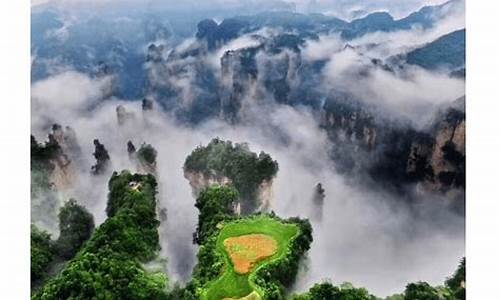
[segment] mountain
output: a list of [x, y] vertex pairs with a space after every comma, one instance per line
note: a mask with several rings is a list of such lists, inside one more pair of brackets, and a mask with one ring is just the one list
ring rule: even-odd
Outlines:
[[406, 54], [406, 61], [407, 63], [420, 66], [424, 68], [433, 70], [442, 67], [446, 67], [453, 70], [463, 68], [465, 65], [465, 46], [466, 32], [464, 28], [445, 35], [432, 42], [414, 50]]
[[[435, 116], [430, 125], [418, 131], [410, 126], [402, 126], [389, 119], [378, 116], [374, 111], [358, 102], [353, 96], [345, 93], [336, 93], [326, 100], [324, 108], [325, 112], [322, 123], [331, 140], [339, 146], [335, 147], [331, 154], [339, 171], [350, 174], [354, 171], [365, 168], [373, 181], [391, 185], [397, 190], [403, 188], [410, 183], [418, 183], [421, 189], [431, 192], [458, 193], [461, 198], [459, 190], [463, 190], [465, 182], [465, 97], [459, 98], [448, 106], [442, 108]], [[456, 207], [462, 211], [463, 207]]]
[[367, 33], [378, 31], [392, 31], [398, 29], [395, 22], [393, 18], [389, 13], [385, 12], [377, 12], [368, 15], [360, 19], [353, 20], [342, 32], [341, 36], [345, 39], [351, 39], [362, 36]]
[[342, 37], [346, 39], [351, 39], [359, 37], [365, 34], [379, 31], [388, 32], [402, 30], [409, 30], [415, 27], [426, 29], [431, 28], [437, 21], [462, 9], [464, 4], [464, 2], [460, 0], [452, 0], [440, 5], [422, 7], [421, 9], [399, 20], [395, 20], [391, 15], [386, 12], [376, 12], [359, 19], [353, 20], [342, 32]]
[[[450, 13], [461, 8], [463, 2], [460, 0], [452, 0], [443, 4], [434, 6], [426, 6], [402, 19], [396, 20], [388, 12], [375, 12], [361, 18], [348, 22], [338, 18], [317, 13], [311, 14], [303, 14], [299, 13], [278, 11], [272, 12], [266, 12], [254, 15], [239, 16], [224, 20], [230, 21], [240, 33], [254, 31], [265, 27], [278, 28], [303, 34], [306, 33], [314, 34], [339, 32], [342, 38], [349, 40], [360, 37], [368, 33], [378, 32], [376, 31], [388, 32], [402, 30], [409, 30], [415, 27], [419, 27], [425, 29], [432, 27], [440, 19]], [[227, 35], [223, 38], [227, 39], [232, 35]], [[236, 32], [232, 32], [233, 37]]]
[[[397, 21], [389, 13], [377, 12], [349, 22], [321, 14], [302, 14], [284, 11], [263, 12], [253, 15], [229, 17], [218, 23], [212, 19], [204, 19], [197, 24], [193, 39], [178, 41], [177, 27], [159, 15], [129, 14], [130, 19], [91, 17], [72, 24], [60, 19], [57, 13], [35, 14], [32, 20], [41, 27], [33, 31], [33, 82], [48, 75], [51, 68], [43, 62], [59, 60], [81, 72], [93, 75], [109, 74], [117, 77], [117, 96], [126, 99], [142, 99], [153, 100], [164, 110], [170, 112], [182, 123], [197, 125], [216, 117], [234, 124], [244, 121], [249, 98], [258, 99], [260, 106], [283, 105], [311, 109], [331, 140], [342, 145], [329, 154], [342, 172], [365, 170], [369, 176], [400, 188], [405, 184], [426, 181], [430, 177], [432, 182], [438, 174], [428, 175], [427, 162], [422, 169], [409, 172], [406, 167], [412, 154], [412, 143], [424, 143], [423, 149], [432, 148], [435, 134], [413, 128], [407, 124], [402, 125], [388, 118], [381, 118], [364, 102], [338, 88], [326, 88], [324, 82], [328, 60], [324, 58], [308, 59], [303, 52], [308, 44], [320, 41], [319, 35], [329, 33], [340, 34], [346, 39], [352, 39], [371, 32], [409, 29], [415, 26], [425, 28], [432, 27], [437, 19], [460, 6], [462, 1], [451, 1], [441, 5], [425, 7]], [[415, 64], [431, 70], [442, 67], [451, 67], [452, 76], [461, 77], [465, 56], [465, 28], [446, 35], [403, 56], [401, 64]], [[369, 78], [372, 73], [383, 72], [384, 76], [402, 76], [382, 59], [369, 57], [361, 47], [350, 46], [350, 42], [344, 41], [345, 47], [337, 51], [354, 52], [364, 61], [363, 65], [349, 70], [356, 79]], [[234, 46], [229, 43], [243, 36], [244, 46]], [[257, 31], [265, 27], [276, 29], [269, 31]]]
[[[343, 38], [349, 40], [371, 32], [384, 31], [406, 30], [413, 27], [430, 28], [445, 15], [461, 7], [461, 0], [454, 0], [441, 5], [425, 7], [400, 20], [396, 20], [388, 13], [376, 12], [359, 19], [348, 22], [335, 17], [317, 13], [311, 14], [301, 14], [285, 10], [260, 12], [248, 11], [248, 15], [235, 16], [225, 12], [218, 15], [214, 11], [200, 12], [196, 11], [191, 14], [181, 16], [174, 11], [158, 8], [154, 10], [123, 10], [92, 13], [83, 10], [72, 16], [58, 9], [38, 7], [31, 14], [32, 30], [31, 34], [32, 72], [32, 81], [34, 82], [69, 68], [81, 72], [95, 76], [99, 71], [99, 66], [105, 64], [109, 73], [116, 76], [116, 96], [127, 99], [135, 99], [143, 97], [147, 84], [147, 78], [143, 71], [144, 58], [149, 44], [162, 43], [174, 48], [187, 38], [194, 35], [200, 40], [206, 40], [209, 50], [216, 50], [222, 45], [242, 35], [265, 27], [272, 28], [296, 35], [302, 38], [316, 39], [321, 34], [340, 33]], [[215, 16], [222, 17], [222, 21], [219, 25], [211, 19]]]

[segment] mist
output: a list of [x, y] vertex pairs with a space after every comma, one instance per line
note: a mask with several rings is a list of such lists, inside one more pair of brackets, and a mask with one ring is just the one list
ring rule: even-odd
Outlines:
[[235, 9], [245, 9], [259, 7], [267, 9], [287, 10], [291, 10], [303, 13], [315, 13], [320, 12], [332, 15], [349, 20], [358, 17], [362, 17], [371, 12], [376, 11], [387, 11], [397, 18], [403, 17], [414, 11], [419, 9], [424, 6], [437, 5], [447, 2], [447, 0], [408, 0], [397, 3], [391, 0], [374, 0], [370, 1], [354, 0], [342, 0], [338, 1], [320, 0], [280, 0], [270, 1], [254, 0], [250, 1], [230, 0], [210, 0], [196, 1], [190, 0], [181, 2], [169, 0], [160, 1], [156, 0], [143, 1], [133, 0], [120, 1], [116, 0], [30, 0], [33, 7], [49, 5], [67, 8], [79, 8], [91, 6], [94, 7], [104, 7], [118, 4], [135, 5], [138, 3], [150, 5], [164, 6], [169, 6], [173, 9], [209, 9], [215, 6], [225, 7]]
[[398, 119], [411, 121], [416, 128], [421, 128], [430, 122], [434, 113], [440, 105], [451, 102], [465, 94], [465, 87], [464, 80], [459, 78], [451, 78], [446, 72], [430, 72], [417, 67], [408, 67], [402, 75], [379, 68], [370, 68], [368, 58], [349, 48], [332, 56], [324, 71], [325, 77], [325, 85], [330, 88], [348, 92], [368, 105], [375, 106], [384, 114], [392, 116]]
[[[202, 42], [193, 37], [197, 22], [206, 17], [220, 19], [238, 14], [246, 15], [268, 10], [283, 10], [307, 13], [319, 12], [351, 20], [375, 11], [387, 11], [397, 19], [426, 5], [442, 4], [444, 0], [374, 1], [330, 1], [324, 0], [250, 1], [226, 0], [182, 1], [92, 0], [32, 0], [33, 10], [55, 7], [61, 12], [56, 19], [63, 24], [33, 37], [43, 46], [46, 39], [63, 50], [53, 56], [38, 57], [36, 48], [32, 49], [32, 64], [42, 64], [46, 73], [33, 80], [31, 87], [31, 131], [39, 142], [45, 141], [54, 123], [74, 129], [81, 154], [69, 164], [67, 180], [59, 185], [57, 190], [38, 195], [31, 203], [47, 203], [46, 198], [55, 198], [56, 206], [39, 207], [31, 213], [33, 222], [57, 237], [57, 211], [64, 201], [74, 198], [94, 215], [96, 227], [106, 219], [107, 185], [113, 171], [140, 171], [127, 152], [127, 142], [131, 140], [138, 149], [142, 143], [151, 144], [157, 151], [158, 209], [166, 209], [167, 217], [160, 225], [161, 258], [166, 258], [166, 268], [171, 281], [184, 284], [190, 280], [199, 247], [191, 242], [198, 218], [193, 191], [183, 172], [184, 159], [198, 146], [207, 144], [216, 137], [236, 143], [248, 143], [250, 150], [268, 152], [279, 163], [279, 172], [273, 181], [270, 208], [282, 218], [298, 216], [311, 219], [314, 241], [303, 262], [292, 292], [305, 292], [315, 283], [326, 279], [335, 283], [350, 282], [380, 297], [402, 292], [409, 282], [424, 281], [437, 286], [455, 271], [459, 261], [465, 254], [465, 219], [451, 209], [452, 201], [444, 196], [428, 193], [411, 184], [406, 186], [404, 195], [390, 192], [388, 187], [373, 182], [362, 172], [342, 173], [329, 154], [345, 146], [340, 142], [334, 143], [320, 124], [323, 111], [303, 103], [281, 104], [265, 86], [266, 77], [286, 75], [286, 84], [294, 92], [305, 79], [318, 107], [335, 92], [342, 91], [372, 110], [380, 122], [398, 120], [390, 126], [409, 125], [418, 130], [426, 128], [439, 110], [465, 94], [465, 79], [452, 77], [449, 69], [427, 70], [417, 66], [397, 66], [398, 56], [431, 42], [443, 35], [465, 27], [463, 5], [455, 5], [456, 11], [449, 11], [431, 27], [389, 32], [372, 32], [348, 41], [342, 39], [340, 33], [322, 33], [299, 46], [300, 53], [287, 49], [274, 53], [265, 52], [265, 46], [255, 56], [256, 79], [238, 82], [245, 87], [239, 96], [238, 122], [229, 123], [220, 118], [224, 99], [212, 91], [228, 87], [227, 93], [232, 93], [234, 69], [229, 68], [227, 77], [222, 72], [221, 58], [230, 50], [236, 51], [259, 46], [283, 32], [276, 28], [264, 28], [238, 36], [214, 51], [207, 51], [195, 56], [181, 54], [197, 48]], [[116, 53], [107, 54], [114, 43], [106, 43], [110, 36], [129, 46], [135, 66], [114, 70], [129, 76], [142, 76], [151, 87], [117, 86], [118, 74], [98, 74], [85, 68], [100, 55], [112, 61]], [[110, 154], [110, 167], [101, 175], [91, 175], [95, 138], [100, 140]], [[312, 195], [318, 182], [326, 189], [321, 221], [316, 218]], [[96, 44], [76, 53], [74, 62], [64, 56], [64, 46], [69, 40], [76, 50], [81, 46], [79, 38]], [[200, 122], [180, 121], [176, 109], [189, 114], [193, 106], [202, 103]], [[111, 27], [101, 41], [92, 37], [100, 31], [91, 18], [97, 15]], [[150, 23], [134, 19], [135, 7], [159, 17]], [[150, 43], [162, 48], [159, 58], [144, 62]], [[304, 74], [309, 78], [300, 78], [299, 68], [312, 66], [322, 62], [322, 68]], [[153, 101], [153, 110], [142, 111], [140, 99], [144, 96]], [[125, 87], [136, 91], [131, 98], [121, 97], [118, 90]], [[127, 117], [118, 123], [117, 108], [120, 104], [125, 109]], [[210, 78], [209, 83], [198, 83], [197, 73]], [[161, 97], [162, 88], [172, 92], [166, 99]], [[159, 35], [148, 27], [161, 28]], [[124, 63], [118, 58], [115, 66], [122, 67]], [[140, 16], [150, 21], [148, 13]], [[84, 66], [77, 66], [81, 57]], [[80, 22], [89, 26], [74, 26]]]
[[[180, 124], [171, 114], [161, 111], [156, 102], [154, 111], [142, 111], [140, 101], [125, 101], [109, 96], [113, 81], [111, 77], [91, 78], [84, 74], [70, 71], [37, 82], [32, 85], [32, 132], [39, 141], [44, 140], [51, 125], [55, 123], [74, 128], [83, 154], [82, 160], [74, 164], [74, 183], [59, 194], [63, 201], [72, 196], [91, 211], [98, 225], [104, 221], [107, 196], [107, 183], [113, 170], [127, 169], [137, 171], [127, 155], [126, 144], [129, 139], [137, 146], [144, 142], [152, 144], [158, 152], [157, 163], [157, 177], [159, 184], [159, 208], [167, 208], [167, 220], [161, 223], [161, 256], [166, 257], [168, 273], [172, 280], [184, 283], [189, 280], [192, 269], [196, 262], [197, 247], [191, 243], [197, 220], [197, 213], [191, 188], [183, 175], [182, 166], [187, 155], [198, 145], [205, 145], [214, 137], [248, 143], [253, 152], [265, 151], [278, 161], [280, 170], [274, 181], [271, 209], [283, 217], [300, 216], [309, 218], [312, 208], [311, 196], [315, 185], [321, 181], [326, 193], [322, 224], [313, 220], [314, 240], [295, 287], [296, 291], [303, 291], [322, 279], [329, 279], [335, 282], [349, 281], [358, 286], [364, 286], [379, 297], [403, 291], [406, 283], [423, 279], [432, 284], [441, 284], [446, 276], [451, 274], [464, 253], [464, 218], [451, 212], [446, 208], [446, 200], [415, 193], [417, 200], [411, 207], [404, 204], [404, 200], [385, 192], [382, 188], [337, 173], [327, 154], [327, 150], [341, 145], [332, 144], [324, 131], [319, 128], [313, 113], [308, 108], [295, 108], [271, 102], [250, 107], [245, 112], [246, 117], [240, 125], [230, 125], [215, 118], [193, 127]], [[94, 164], [92, 140], [96, 137], [104, 145], [111, 156], [111, 168], [104, 175], [96, 176], [90, 175], [90, 167]], [[134, 114], [122, 126], [117, 123], [116, 109], [117, 105], [123, 105], [127, 112]]]

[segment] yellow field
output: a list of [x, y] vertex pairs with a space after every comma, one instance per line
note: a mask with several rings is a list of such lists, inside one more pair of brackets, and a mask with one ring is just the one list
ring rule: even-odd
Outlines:
[[261, 300], [265, 298], [264, 291], [255, 281], [257, 277], [257, 270], [264, 268], [269, 264], [286, 258], [290, 244], [301, 232], [297, 224], [287, 223], [265, 215], [258, 215], [221, 224], [220, 230], [216, 244], [216, 251], [224, 256], [224, 264], [223, 273], [216, 279], [208, 283], [200, 292], [201, 300]]
[[260, 261], [275, 254], [278, 248], [278, 244], [276, 240], [269, 236], [264, 234], [249, 234], [236, 237], [227, 238], [224, 242], [224, 246], [230, 257], [234, 266], [234, 269], [237, 274], [248, 274], [256, 264]]

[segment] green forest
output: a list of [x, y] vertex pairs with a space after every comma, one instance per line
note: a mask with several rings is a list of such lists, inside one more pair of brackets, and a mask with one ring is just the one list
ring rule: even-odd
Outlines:
[[[242, 199], [255, 209], [254, 200], [257, 186], [264, 180], [269, 180], [277, 173], [278, 163], [265, 153], [255, 154], [245, 145], [214, 139], [205, 147], [197, 147], [185, 160], [185, 170], [224, 175], [233, 180], [229, 185], [214, 184], [204, 189], [193, 203], [198, 211], [198, 221], [194, 241], [200, 246], [191, 280], [183, 287], [171, 282], [164, 272], [151, 270], [145, 267], [146, 263], [160, 259], [158, 203], [158, 182], [153, 174], [134, 174], [129, 171], [114, 172], [109, 180], [106, 210], [107, 219], [95, 229], [93, 215], [75, 199], [69, 199], [58, 209], [59, 233], [57, 240], [33, 224], [31, 228], [31, 279], [33, 300], [80, 299], [147, 299], [218, 300], [227, 299], [282, 300], [371, 300], [379, 299], [365, 289], [346, 283], [337, 286], [329, 282], [319, 282], [304, 293], [294, 293], [292, 289], [301, 263], [313, 242], [313, 228], [307, 219], [294, 218], [282, 219], [273, 212], [267, 213], [258, 212], [241, 215], [235, 213], [234, 204]], [[434, 287], [425, 282], [409, 283], [403, 293], [384, 298], [388, 300], [465, 300], [465, 258], [460, 261], [457, 271], [445, 279], [442, 286]], [[60, 149], [54, 140], [41, 145], [32, 138], [32, 174], [35, 180], [45, 183], [52, 167], [50, 162]], [[153, 162], [157, 153], [149, 144], [141, 153], [145, 160]], [[239, 242], [229, 250], [226, 246], [230, 238], [241, 238], [250, 242]], [[245, 272], [238, 271], [239, 264], [246, 266]]]

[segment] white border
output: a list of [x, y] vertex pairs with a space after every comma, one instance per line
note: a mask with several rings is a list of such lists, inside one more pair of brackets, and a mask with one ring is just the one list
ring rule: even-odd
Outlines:
[[30, 144], [29, 140], [30, 124], [30, 91], [29, 87], [30, 73], [30, 6], [29, 1], [1, 1], [0, 8], [0, 100], [0, 123], [2, 132], [0, 136], [0, 228], [0, 299], [30, 299], [30, 259], [29, 248], [30, 226], [30, 181], [29, 177], [30, 161]]
[[[500, 195], [497, 189], [500, 185], [500, 53], [499, 22], [500, 3], [496, 1], [476, 1], [468, 0], [467, 5], [467, 226], [467, 293], [469, 299], [493, 300], [500, 299], [500, 293], [498, 272], [500, 268]], [[0, 267], [0, 299], [30, 299], [29, 238], [29, 189], [29, 135], [30, 129], [29, 84], [30, 60], [29, 25], [30, 5], [28, 1], [0, 1], [0, 52], [0, 88], [1, 98], [0, 121], [2, 133], [0, 137], [0, 223]]]
[[500, 195], [498, 191], [500, 184], [499, 170], [500, 166], [500, 97], [499, 93], [500, 85], [500, 56], [499, 21], [500, 3], [496, 1], [475, 1], [469, 0], [467, 4], [467, 26], [467, 97], [466, 102], [467, 136], [466, 177], [467, 182], [466, 233], [467, 295], [470, 299], [493, 300], [500, 299], [500, 288], [498, 272], [500, 268]]

